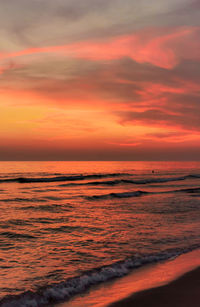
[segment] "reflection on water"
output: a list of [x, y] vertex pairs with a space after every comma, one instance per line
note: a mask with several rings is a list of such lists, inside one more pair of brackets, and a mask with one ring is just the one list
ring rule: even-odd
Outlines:
[[[130, 258], [141, 259], [149, 256], [162, 254], [166, 256], [171, 252], [179, 253], [199, 245], [200, 163], [130, 162], [1, 162], [0, 167], [0, 205], [1, 209], [0, 230], [0, 264], [1, 268], [0, 277], [1, 297], [11, 294], [19, 294], [29, 290], [35, 291], [41, 287], [65, 281], [71, 277], [82, 275], [86, 271], [97, 268]], [[30, 180], [19, 181], [19, 177]], [[30, 179], [41, 179], [36, 182]], [[60, 178], [64, 178], [64, 182], [60, 182]], [[17, 179], [15, 182], [9, 179]]]

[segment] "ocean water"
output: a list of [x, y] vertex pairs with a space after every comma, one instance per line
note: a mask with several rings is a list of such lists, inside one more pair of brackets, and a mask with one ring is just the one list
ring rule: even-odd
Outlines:
[[0, 162], [0, 306], [54, 306], [58, 301], [66, 300], [98, 283], [127, 274], [136, 267], [174, 257], [200, 247], [200, 162]]

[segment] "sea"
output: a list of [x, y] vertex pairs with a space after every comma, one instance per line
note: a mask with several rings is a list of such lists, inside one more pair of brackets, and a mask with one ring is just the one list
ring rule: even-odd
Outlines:
[[200, 162], [164, 162], [94, 161], [22, 162], [0, 162], [0, 306], [7, 307], [24, 307], [53, 306], [80, 294], [96, 285], [115, 278], [119, 278], [131, 272], [136, 268], [176, 257], [200, 247]]

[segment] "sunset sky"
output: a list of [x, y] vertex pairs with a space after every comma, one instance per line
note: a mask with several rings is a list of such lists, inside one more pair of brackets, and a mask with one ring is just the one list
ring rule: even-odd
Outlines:
[[194, 0], [31, 0], [0, 0], [0, 160], [11, 160], [200, 160], [200, 0]]

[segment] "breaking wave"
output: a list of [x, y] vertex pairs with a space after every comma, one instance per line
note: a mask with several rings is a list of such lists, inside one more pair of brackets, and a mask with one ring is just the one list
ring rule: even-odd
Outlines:
[[74, 295], [79, 294], [90, 288], [92, 286], [113, 279], [117, 277], [121, 277], [127, 274], [132, 270], [147, 264], [153, 263], [165, 260], [176, 257], [182, 254], [198, 248], [200, 247], [199, 245], [194, 245], [186, 249], [172, 249], [155, 254], [143, 255], [139, 256], [137, 255], [133, 257], [125, 259], [126, 260], [116, 262], [110, 265], [104, 266], [88, 271], [84, 272], [81, 276], [74, 277], [67, 280], [59, 283], [46, 286], [41, 288], [34, 292], [32, 291], [27, 291], [19, 295], [9, 295], [3, 298], [0, 302], [0, 306], [5, 307], [37, 307], [44, 306], [48, 304], [57, 303], [72, 298]]
[[196, 193], [200, 193], [200, 187], [196, 187], [198, 188], [191, 188], [175, 190], [171, 190], [158, 192], [145, 191], [141, 190], [133, 191], [129, 192], [113, 193], [97, 195], [87, 196], [85, 197], [89, 200], [103, 199], [114, 198], [124, 198], [137, 197], [145, 195], [154, 194], [159, 194], [178, 193]]

